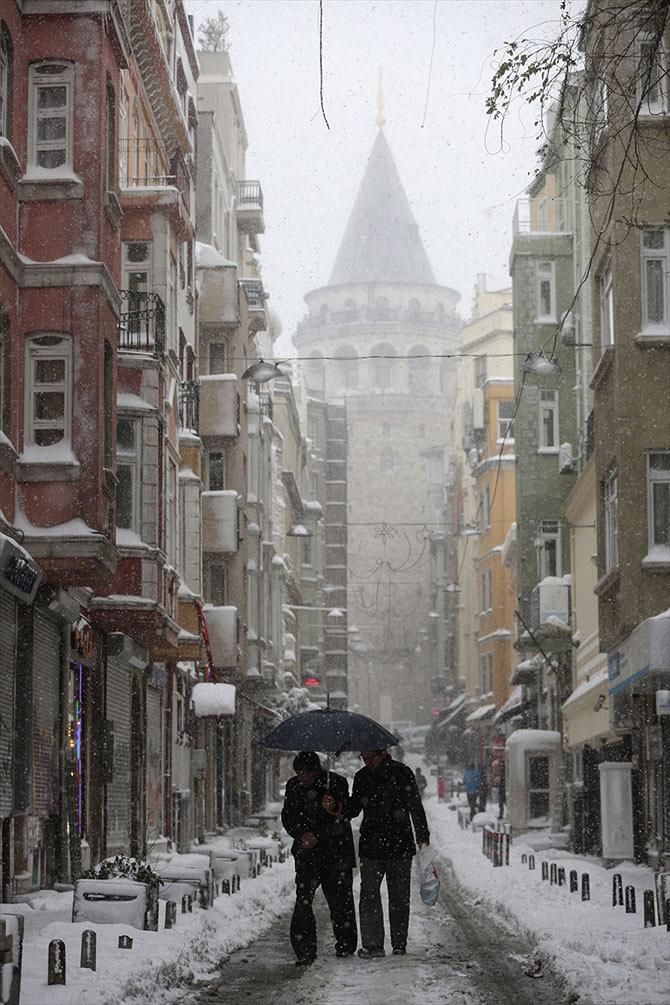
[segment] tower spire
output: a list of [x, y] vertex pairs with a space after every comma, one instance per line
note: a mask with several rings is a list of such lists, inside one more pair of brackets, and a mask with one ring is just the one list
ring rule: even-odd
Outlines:
[[383, 127], [386, 121], [385, 115], [383, 87], [382, 80], [382, 70], [380, 66], [378, 73], [378, 84], [377, 107], [377, 113], [376, 122], [379, 127]]

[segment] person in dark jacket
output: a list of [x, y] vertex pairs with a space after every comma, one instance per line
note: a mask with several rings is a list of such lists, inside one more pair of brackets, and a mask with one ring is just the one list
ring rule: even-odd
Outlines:
[[[283, 826], [294, 839], [292, 847], [296, 874], [296, 900], [290, 928], [291, 943], [297, 958], [296, 966], [312, 964], [317, 954], [317, 933], [312, 905], [317, 888], [321, 886], [330, 910], [337, 956], [349, 956], [355, 952], [357, 944], [357, 928], [352, 888], [355, 853], [351, 826], [347, 817], [349, 796], [348, 782], [343, 776], [323, 770], [316, 752], [300, 752], [292, 762], [296, 775], [287, 782], [282, 815]], [[324, 809], [324, 797], [329, 809]]]
[[348, 815], [353, 818], [363, 811], [363, 818], [360, 828], [359, 852], [361, 875], [361, 887], [359, 908], [362, 946], [358, 955], [364, 958], [384, 957], [384, 926], [380, 890], [382, 880], [385, 875], [388, 894], [391, 943], [394, 955], [406, 953], [410, 906], [410, 888], [412, 859], [416, 851], [414, 835], [420, 847], [429, 843], [430, 836], [425, 813], [413, 771], [407, 766], [391, 758], [386, 750], [367, 750], [360, 753], [365, 765], [355, 774]]

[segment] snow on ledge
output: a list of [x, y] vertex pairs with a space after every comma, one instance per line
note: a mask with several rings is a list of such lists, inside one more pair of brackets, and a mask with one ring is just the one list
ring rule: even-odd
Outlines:
[[236, 267], [236, 263], [227, 259], [211, 244], [195, 241], [196, 268], [203, 269]]
[[192, 689], [192, 700], [196, 717], [200, 717], [226, 715], [231, 716], [235, 714], [235, 707], [236, 689], [234, 685], [223, 683], [198, 683]]
[[45, 537], [87, 537], [91, 536], [100, 537], [100, 532], [90, 527], [80, 518], [75, 518], [60, 524], [44, 527], [33, 525], [28, 519], [25, 513], [17, 510], [15, 518], [15, 526], [22, 530], [26, 536]]

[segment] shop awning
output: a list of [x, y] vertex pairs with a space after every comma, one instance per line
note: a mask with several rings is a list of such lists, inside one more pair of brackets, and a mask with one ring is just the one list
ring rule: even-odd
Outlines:
[[590, 680], [581, 682], [563, 704], [562, 709], [563, 732], [568, 747], [574, 748], [586, 743], [593, 743], [603, 738], [615, 738], [614, 734], [610, 734], [608, 683], [607, 668], [603, 667], [591, 676]]
[[466, 717], [465, 722], [470, 723], [483, 721], [490, 718], [495, 714], [496, 708], [495, 704], [491, 703], [480, 707], [476, 709]]
[[542, 662], [535, 658], [531, 658], [522, 661], [515, 667], [510, 678], [510, 683], [514, 685], [532, 685], [536, 683], [542, 666]]
[[670, 680], [670, 609], [658, 615], [645, 620], [612, 652], [608, 653], [609, 694], [616, 694], [628, 689], [633, 693], [640, 693], [666, 686]]
[[197, 683], [192, 690], [192, 700], [196, 717], [221, 716], [231, 716], [235, 714], [235, 706], [236, 690], [235, 686], [225, 683]]
[[509, 697], [497, 712], [493, 718], [496, 723], [505, 721], [522, 710], [526, 703], [523, 698], [522, 686], [518, 685], [512, 691]]

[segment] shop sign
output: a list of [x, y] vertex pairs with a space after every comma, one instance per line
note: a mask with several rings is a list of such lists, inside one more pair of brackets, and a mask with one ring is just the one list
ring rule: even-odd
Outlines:
[[4, 589], [25, 603], [32, 603], [42, 577], [41, 571], [27, 551], [6, 535], [0, 535], [0, 580]]

